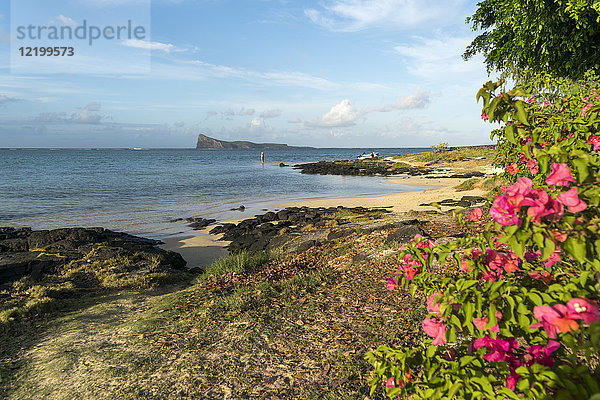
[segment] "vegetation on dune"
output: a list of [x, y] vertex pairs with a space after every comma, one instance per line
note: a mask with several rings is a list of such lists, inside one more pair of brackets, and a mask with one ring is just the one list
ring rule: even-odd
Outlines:
[[473, 146], [471, 147], [457, 147], [442, 151], [433, 151], [395, 156], [394, 159], [400, 162], [406, 162], [411, 164], [420, 165], [442, 167], [448, 167], [454, 170], [475, 170], [486, 166], [490, 166], [495, 155], [495, 151], [494, 146]]

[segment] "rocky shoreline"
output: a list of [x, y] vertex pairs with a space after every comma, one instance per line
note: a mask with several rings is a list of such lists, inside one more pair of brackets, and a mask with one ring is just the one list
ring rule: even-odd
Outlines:
[[[86, 265], [90, 266], [117, 259], [136, 260], [123, 269], [122, 273], [132, 273], [141, 274], [147, 272], [183, 270], [186, 263], [178, 253], [157, 248], [160, 241], [134, 236], [125, 233], [115, 232], [102, 228], [71, 228], [34, 231], [29, 228], [21, 228], [1, 227], [0, 232], [0, 286], [27, 276], [33, 280], [41, 279], [43, 276], [60, 274], [61, 270], [67, 265], [71, 268]], [[82, 281], [73, 280], [75, 283], [85, 285]]]
[[382, 159], [371, 159], [369, 160], [351, 160], [329, 161], [321, 161], [294, 165], [293, 168], [300, 170], [301, 173], [306, 174], [334, 175], [357, 176], [395, 176], [399, 175], [408, 176], [421, 176], [428, 179], [447, 178], [461, 178], [484, 177], [485, 173], [478, 171], [472, 171], [461, 173], [457, 173], [449, 169], [443, 169], [426, 166], [413, 166], [402, 162], [398, 162]]

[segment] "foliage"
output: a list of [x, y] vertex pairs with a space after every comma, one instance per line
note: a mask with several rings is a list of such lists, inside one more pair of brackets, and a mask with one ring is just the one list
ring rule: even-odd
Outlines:
[[481, 180], [480, 178], [471, 178], [464, 181], [460, 184], [454, 187], [455, 191], [459, 192], [462, 191], [468, 191], [474, 189], [475, 187]]
[[558, 76], [580, 79], [584, 72], [591, 69], [597, 71], [600, 67], [600, 54], [596, 46], [600, 41], [600, 0], [557, 0], [553, 1], [535, 0], [484, 0], [479, 2], [477, 10], [467, 21], [474, 31], [482, 31], [466, 49], [463, 58], [468, 59], [479, 53], [483, 54], [488, 70], [509, 71], [528, 71], [534, 73], [546, 72]]
[[232, 253], [217, 260], [212, 264], [206, 268], [205, 272], [198, 279], [203, 280], [210, 276], [218, 276], [230, 273], [241, 273], [263, 264], [270, 260], [271, 258], [268, 253], [264, 252], [252, 253], [245, 249], [240, 251]]
[[[521, 87], [495, 94], [503, 82], [487, 82], [477, 95], [484, 102], [483, 117], [503, 125], [497, 132], [504, 152], [500, 159], [504, 163], [513, 184], [496, 197], [490, 210], [492, 220], [480, 234], [440, 245], [419, 236], [402, 250], [397, 275], [388, 282], [388, 289], [405, 288], [413, 294], [420, 290], [427, 296], [428, 317], [423, 321], [423, 330], [431, 338], [417, 348], [394, 349], [384, 345], [366, 355], [373, 367], [372, 392], [383, 386], [388, 397], [396, 399], [409, 395], [416, 399], [432, 398], [495, 399], [588, 399], [600, 393], [600, 312], [598, 305], [600, 294], [600, 187], [598, 178], [600, 171], [600, 104], [600, 95], [588, 84], [556, 80], [551, 82], [555, 90], [553, 97], [544, 100]], [[456, 276], [440, 276], [435, 271], [435, 265], [456, 262]], [[483, 213], [477, 208], [464, 223], [479, 224]]]
[[449, 144], [446, 142], [440, 142], [439, 144], [430, 146], [435, 153], [447, 151], [449, 150]]

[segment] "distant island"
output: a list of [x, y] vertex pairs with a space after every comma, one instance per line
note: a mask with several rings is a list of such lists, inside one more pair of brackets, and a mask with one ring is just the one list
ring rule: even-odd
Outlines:
[[286, 149], [299, 148], [294, 146], [288, 146], [287, 144], [267, 143], [255, 143], [247, 141], [230, 141], [232, 142], [218, 140], [199, 133], [196, 149]]

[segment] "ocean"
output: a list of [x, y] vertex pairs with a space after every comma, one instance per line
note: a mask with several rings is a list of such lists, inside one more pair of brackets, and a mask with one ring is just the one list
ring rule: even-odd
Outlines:
[[[416, 189], [412, 187], [390, 183], [381, 177], [362, 177], [307, 175], [290, 167], [296, 163], [324, 160], [354, 159], [359, 153], [375, 151], [384, 156], [411, 153], [428, 150], [411, 148], [381, 149], [301, 149], [265, 150], [265, 165], [260, 164], [260, 150], [128, 149], [0, 149], [0, 226], [29, 227], [40, 229], [81, 226], [98, 226], [158, 239], [190, 232], [184, 221], [173, 221], [180, 218], [195, 217], [214, 218], [220, 221], [250, 217], [283, 202], [307, 199], [374, 196]], [[230, 210], [241, 205], [246, 207], [244, 212]], [[282, 162], [291, 166], [279, 167]]]

